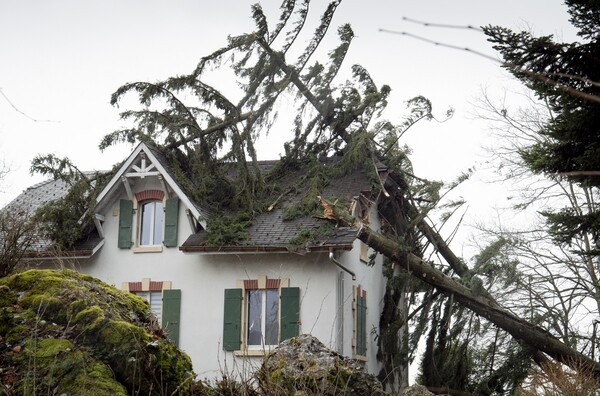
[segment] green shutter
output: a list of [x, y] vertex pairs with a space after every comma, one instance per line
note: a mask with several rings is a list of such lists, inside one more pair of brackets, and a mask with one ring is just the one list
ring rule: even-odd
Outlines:
[[170, 341], [177, 346], [179, 345], [180, 314], [181, 300], [181, 290], [175, 289], [171, 290], [163, 290], [162, 320], [162, 327]]
[[241, 350], [241, 323], [242, 301], [242, 289], [225, 289], [224, 315], [223, 334], [223, 349], [227, 351]]
[[132, 242], [132, 234], [133, 212], [133, 202], [130, 200], [120, 199], [119, 220], [118, 243], [119, 248], [127, 249], [131, 248]]
[[175, 197], [166, 200], [165, 214], [164, 235], [164, 245], [167, 247], [176, 247], [177, 245], [178, 214], [179, 199]]
[[357, 332], [356, 335], [356, 354], [362, 356], [366, 355], [366, 340], [367, 336], [366, 331], [366, 298], [362, 296], [357, 296], [356, 325]]
[[281, 307], [280, 305], [281, 313], [280, 324], [281, 322], [280, 342], [299, 335], [300, 313], [300, 289], [296, 287], [292, 288], [281, 288], [280, 291]]

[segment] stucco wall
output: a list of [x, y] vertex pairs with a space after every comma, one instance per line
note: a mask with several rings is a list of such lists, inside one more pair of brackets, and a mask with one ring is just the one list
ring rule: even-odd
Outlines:
[[[238, 357], [222, 350], [224, 288], [235, 288], [237, 280], [256, 279], [260, 276], [271, 278], [289, 279], [290, 286], [300, 288], [301, 295], [300, 314], [300, 332], [314, 335], [334, 351], [338, 345], [338, 304], [337, 300], [338, 274], [343, 271], [330, 260], [327, 253], [309, 253], [303, 256], [294, 253], [234, 254], [215, 254], [183, 253], [177, 248], [164, 248], [160, 253], [137, 253], [130, 249], [117, 249], [119, 199], [124, 197], [113, 197], [114, 204], [106, 206], [104, 224], [105, 244], [90, 260], [80, 260], [78, 266], [80, 270], [118, 287], [124, 282], [141, 281], [143, 277], [157, 281], [171, 281], [173, 289], [181, 289], [180, 347], [191, 356], [196, 373], [202, 378], [216, 378], [223, 372], [243, 372], [258, 366], [261, 358]], [[356, 281], [352, 280], [350, 274], [344, 273], [343, 301], [344, 323], [343, 354], [352, 357], [352, 331], [354, 327], [352, 305], [352, 286], [360, 286], [368, 292], [367, 305], [367, 317], [368, 341], [366, 366], [370, 372], [377, 373], [380, 367], [376, 359], [377, 348], [375, 340], [382, 304], [384, 284], [381, 273], [381, 258], [377, 257], [375, 266], [371, 267], [360, 261], [360, 241], [356, 240], [353, 250], [337, 254], [337, 259], [346, 267], [356, 274]], [[185, 207], [180, 203], [178, 242], [182, 243], [191, 231], [185, 212]], [[160, 188], [151, 179], [137, 182], [134, 193], [143, 189]], [[373, 211], [371, 218], [371, 227], [378, 228], [377, 217]]]

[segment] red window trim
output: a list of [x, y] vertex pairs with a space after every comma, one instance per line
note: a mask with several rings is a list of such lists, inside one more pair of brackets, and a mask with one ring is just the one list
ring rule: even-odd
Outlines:
[[135, 197], [138, 203], [139, 202], [153, 200], [163, 201], [165, 194], [162, 190], [145, 190], [135, 194]]
[[[280, 289], [281, 279], [271, 279], [267, 278], [266, 281], [266, 285], [265, 289]], [[254, 279], [256, 280], [244, 280], [244, 289], [247, 290], [255, 290], [259, 289], [258, 284], [258, 280]]]
[[137, 282], [128, 282], [129, 291], [132, 292], [138, 292], [145, 291], [158, 292], [163, 290], [163, 281], [150, 281], [150, 284], [148, 290], [143, 290], [141, 281]]

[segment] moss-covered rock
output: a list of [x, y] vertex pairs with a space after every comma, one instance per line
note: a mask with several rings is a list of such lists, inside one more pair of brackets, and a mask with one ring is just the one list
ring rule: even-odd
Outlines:
[[28, 367], [17, 384], [17, 392], [24, 395], [51, 392], [56, 394], [79, 395], [127, 395], [127, 389], [114, 378], [113, 374], [107, 365], [93, 357], [90, 350], [83, 348], [78, 348], [69, 340], [62, 338], [48, 338], [38, 339], [31, 337], [26, 340], [25, 347], [17, 354], [13, 354], [13, 360], [19, 367]]
[[146, 395], [187, 393], [194, 377], [190, 358], [170, 343], [151, 315], [148, 304], [142, 299], [132, 294], [120, 291], [92, 277], [68, 270], [31, 270], [0, 279], [0, 365], [2, 369], [0, 381], [8, 390], [22, 394], [113, 395], [141, 394]]
[[381, 395], [386, 395], [380, 382], [373, 376], [367, 373], [359, 363], [343, 356], [327, 348], [315, 337], [308, 335], [301, 335], [283, 342], [272, 352], [265, 359], [257, 375], [258, 384], [263, 393], [267, 395]]

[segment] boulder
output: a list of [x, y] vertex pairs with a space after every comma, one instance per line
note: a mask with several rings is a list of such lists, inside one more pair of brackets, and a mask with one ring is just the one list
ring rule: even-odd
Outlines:
[[146, 301], [130, 293], [120, 291], [92, 277], [68, 270], [30, 270], [0, 279], [0, 385], [0, 393], [16, 394], [101, 395], [126, 395], [130, 394], [151, 395], [177, 394], [193, 382], [194, 375], [190, 358], [169, 342], [152, 314]]
[[375, 376], [368, 374], [359, 362], [345, 357], [327, 348], [317, 339], [310, 335], [301, 335], [283, 342], [272, 351], [264, 360], [257, 374], [258, 385], [263, 394], [270, 395], [386, 395], [381, 384]]

